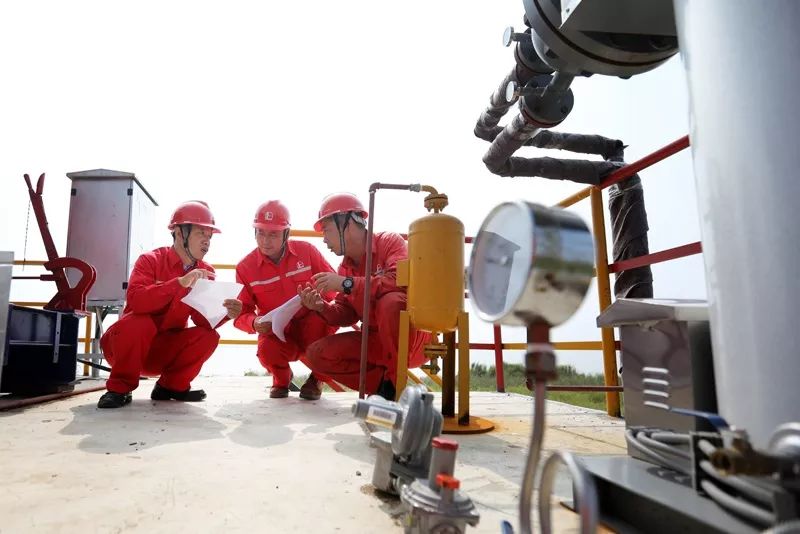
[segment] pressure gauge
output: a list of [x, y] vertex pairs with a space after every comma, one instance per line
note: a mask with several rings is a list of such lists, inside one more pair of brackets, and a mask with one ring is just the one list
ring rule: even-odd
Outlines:
[[591, 235], [586, 225], [577, 215], [559, 208], [550, 208], [523, 201], [502, 203], [493, 209], [484, 221], [474, 241], [468, 273], [469, 298], [481, 319], [497, 324], [520, 325], [543, 323], [555, 326], [564, 322], [579, 308], [590, 286], [594, 267], [594, 249]]

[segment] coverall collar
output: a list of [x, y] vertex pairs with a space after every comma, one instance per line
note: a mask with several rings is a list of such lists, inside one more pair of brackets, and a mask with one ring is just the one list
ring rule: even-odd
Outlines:
[[179, 266], [186, 272], [187, 272], [193, 268], [196, 268], [200, 262], [198, 259], [196, 262], [189, 265], [188, 266], [183, 263], [183, 261], [176, 251], [174, 245], [169, 247], [168, 257], [170, 265]]

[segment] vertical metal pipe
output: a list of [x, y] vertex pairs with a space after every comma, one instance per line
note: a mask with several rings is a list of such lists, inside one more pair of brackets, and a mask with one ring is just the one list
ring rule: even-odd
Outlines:
[[408, 368], [409, 342], [409, 327], [410, 321], [408, 311], [402, 310], [399, 315], [398, 348], [397, 369], [395, 395], [395, 400], [399, 399], [402, 392], [405, 388], [407, 384]]
[[458, 425], [469, 425], [469, 401], [470, 379], [469, 336], [469, 323], [468, 314], [463, 311], [459, 313], [458, 322], [458, 373], [459, 377], [458, 412]]
[[553, 75], [549, 84], [544, 89], [542, 96], [543, 99], [552, 96], [552, 94], [564, 93], [569, 88], [575, 77], [574, 75], [561, 71], [557, 71]]
[[[590, 196], [594, 236], [596, 277], [598, 285], [599, 310], [601, 314], [611, 303], [611, 295], [606, 238], [602, 190], [596, 187], [591, 189]], [[616, 351], [613, 328], [602, 328], [601, 333], [605, 386], [618, 386], [616, 358]], [[606, 406], [608, 415], [616, 417], [621, 415], [619, 393], [615, 391], [607, 391], [606, 396]]]
[[447, 352], [443, 360], [442, 375], [442, 415], [445, 417], [453, 417], [455, 414], [455, 394], [456, 342], [456, 332], [448, 332], [443, 334], [443, 340], [447, 347]]
[[708, 295], [719, 412], [729, 422], [748, 431], [755, 447], [767, 447], [774, 429], [783, 423], [800, 421], [800, 372], [798, 315], [800, 296], [797, 268], [800, 263], [800, 211], [797, 204], [800, 193], [800, 151], [796, 150], [800, 132], [800, 102], [796, 96], [800, 81], [797, 59], [800, 54], [800, 35], [797, 31], [800, 3], [795, 0], [748, 1], [742, 0], [674, 1], [681, 57], [687, 74], [691, 119], [691, 140]]
[[[92, 313], [90, 312], [86, 314], [85, 318], [86, 324], [85, 322], [84, 347], [84, 351], [87, 355], [91, 353], [92, 339]], [[90, 368], [88, 364], [84, 363], [83, 366], [83, 376], [88, 377], [90, 372]]]
[[[101, 364], [103, 359], [102, 352], [102, 348], [100, 341], [104, 333], [103, 326], [103, 321], [107, 313], [102, 306], [91, 307], [87, 306], [87, 311], [95, 314], [94, 332], [94, 336], [91, 342], [91, 350], [92, 356], [90, 359], [93, 363]], [[99, 369], [92, 367], [90, 373], [92, 378], [99, 378]]]
[[374, 183], [370, 191], [367, 231], [365, 274], [364, 295], [362, 321], [362, 328], [359, 383], [359, 398], [363, 399], [365, 395], [366, 385], [366, 371], [367, 367], [370, 305], [372, 254], [373, 228], [374, 217], [375, 195], [376, 189]]
[[502, 334], [500, 325], [495, 325], [493, 329], [494, 337], [495, 367], [497, 392], [505, 392], [504, 378], [503, 357]]

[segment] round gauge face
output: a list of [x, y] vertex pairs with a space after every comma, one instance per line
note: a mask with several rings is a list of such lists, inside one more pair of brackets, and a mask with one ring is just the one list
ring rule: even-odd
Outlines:
[[508, 314], [522, 295], [528, 282], [531, 268], [534, 243], [533, 220], [529, 207], [524, 202], [506, 202], [493, 209], [484, 221], [474, 242], [469, 269], [468, 281], [470, 298], [480, 317], [484, 320], [494, 322]]
[[513, 37], [514, 29], [513, 27], [508, 27], [504, 30], [503, 37], [503, 46], [507, 47], [510, 46], [513, 41]]

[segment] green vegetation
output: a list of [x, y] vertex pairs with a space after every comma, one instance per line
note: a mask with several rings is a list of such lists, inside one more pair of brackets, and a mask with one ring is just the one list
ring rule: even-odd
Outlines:
[[[547, 399], [579, 406], [601, 410], [605, 410], [605, 392], [548, 392]], [[560, 365], [558, 369], [558, 377], [555, 383], [559, 385], [604, 385], [603, 374], [592, 374], [580, 373], [572, 365]], [[471, 367], [470, 387], [472, 391], [496, 391], [496, 367], [473, 363]], [[525, 384], [526, 377], [523, 364], [504, 364], [505, 392], [522, 394], [530, 396], [532, 392], [528, 390]], [[428, 378], [424, 378], [424, 383], [434, 391], [440, 391], [439, 387]], [[247, 376], [266, 376], [263, 371], [248, 370], [243, 374]], [[293, 380], [298, 386], [303, 384], [308, 375], [297, 375]], [[332, 391], [326, 384], [323, 391]]]
[[[601, 410], [605, 410], [605, 392], [548, 392], [547, 399], [579, 406]], [[572, 365], [559, 365], [558, 370], [558, 377], [554, 383], [561, 385], [604, 385], [603, 374], [592, 374], [580, 373]], [[496, 367], [473, 363], [471, 367], [470, 385], [471, 391], [496, 391]], [[520, 364], [504, 364], [505, 392], [531, 395], [525, 384], [526, 380], [524, 366]], [[425, 383], [436, 390], [440, 389], [427, 378]]]

